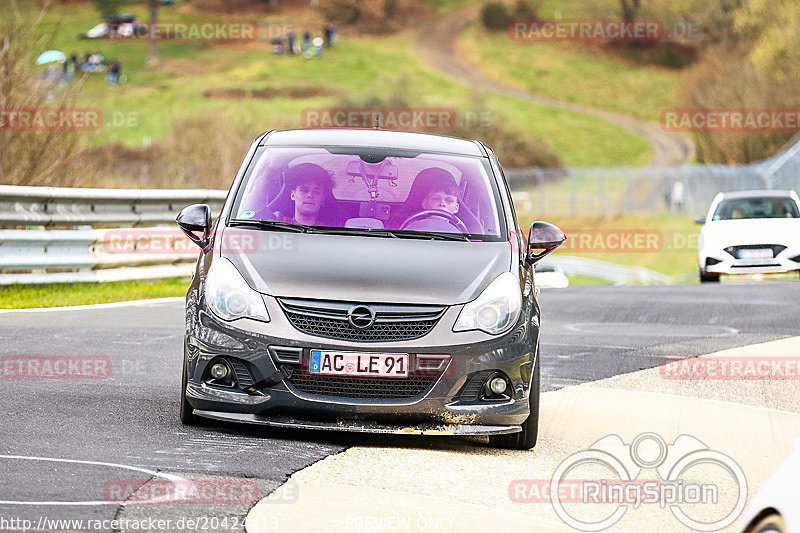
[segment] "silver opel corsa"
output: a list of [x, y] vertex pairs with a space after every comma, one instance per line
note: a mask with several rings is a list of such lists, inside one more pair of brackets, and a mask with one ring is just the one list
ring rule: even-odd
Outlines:
[[549, 223], [534, 222], [526, 239], [518, 226], [508, 186], [493, 151], [480, 142], [418, 133], [339, 129], [271, 131], [257, 138], [246, 155], [219, 217], [214, 221], [208, 205], [187, 206], [178, 217], [179, 227], [202, 249], [186, 302], [186, 330], [180, 413], [184, 425], [210, 419], [282, 427], [361, 432], [451, 435], [488, 435], [493, 446], [522, 449], [536, 445], [540, 389], [539, 310], [533, 264], [565, 242], [564, 232]]

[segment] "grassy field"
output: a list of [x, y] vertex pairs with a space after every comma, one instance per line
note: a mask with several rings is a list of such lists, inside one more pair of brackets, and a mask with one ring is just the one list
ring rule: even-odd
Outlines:
[[610, 283], [606, 281], [595, 278], [588, 277], [584, 276], [568, 276], [570, 286], [591, 286], [610, 285]]
[[[630, 266], [640, 266], [672, 277], [674, 281], [693, 281], [697, 275], [697, 237], [700, 228], [689, 216], [665, 215], [629, 215], [611, 218], [567, 217], [541, 217], [566, 231], [568, 240], [557, 253], [567, 255], [585, 257]], [[520, 224], [526, 232], [535, 217], [520, 214]]]
[[679, 70], [653, 65], [638, 65], [620, 56], [614, 56], [599, 49], [572, 43], [542, 42], [535, 43], [512, 40], [506, 32], [489, 32], [477, 23], [471, 25], [463, 34], [458, 44], [461, 55], [469, 60], [473, 66], [495, 79], [510, 82], [520, 89], [565, 101], [614, 111], [652, 121], [658, 121], [661, 111], [675, 106], [675, 95], [680, 83], [681, 75]]
[[70, 306], [168, 297], [185, 296], [189, 286], [189, 280], [181, 278], [173, 278], [156, 281], [135, 281], [100, 283], [86, 283], [0, 286], [0, 308], [11, 309]]
[[[495, 120], [506, 122], [509, 127], [523, 135], [533, 133], [544, 139], [569, 166], [644, 165], [651, 157], [650, 149], [644, 140], [602, 120], [508, 97], [491, 95], [479, 100], [471, 89], [440, 76], [415, 56], [415, 34], [408, 32], [384, 37], [343, 35], [338, 45], [322, 57], [309, 60], [295, 56], [275, 56], [270, 53], [268, 41], [213, 45], [208, 43], [160, 43], [161, 63], [156, 67], [145, 67], [146, 44], [141, 42], [111, 42], [103, 40], [80, 40], [75, 36], [96, 24], [100, 18], [88, 3], [52, 8], [44, 28], [55, 35], [54, 47], [68, 54], [99, 50], [106, 58], [119, 60], [129, 81], [124, 85], [110, 89], [100, 74], [88, 75], [81, 104], [102, 108], [105, 119], [128, 112], [135, 120], [116, 126], [110, 124], [91, 135], [91, 143], [98, 145], [116, 142], [129, 147], [137, 147], [149, 141], [156, 142], [168, 134], [178, 118], [190, 116], [209, 116], [222, 112], [230, 121], [254, 120], [262, 125], [251, 136], [271, 128], [300, 127], [303, 109], [331, 106], [339, 94], [358, 96], [383, 92], [402, 81], [404, 95], [417, 106], [446, 106], [479, 113], [486, 109], [475, 109], [476, 101], [489, 108]], [[257, 90], [268, 89], [277, 94], [270, 98], [249, 97], [238, 99], [207, 97], [206, 91], [220, 92], [232, 89]], [[197, 15], [163, 8], [162, 19], [171, 21], [197, 19]], [[284, 96], [288, 90], [297, 88], [331, 94], [301, 98]], [[463, 0], [444, 0], [436, 4], [443, 12], [463, 4]], [[144, 6], [134, 5], [127, 10], [146, 20]], [[279, 26], [285, 19], [265, 17], [260, 22]]]

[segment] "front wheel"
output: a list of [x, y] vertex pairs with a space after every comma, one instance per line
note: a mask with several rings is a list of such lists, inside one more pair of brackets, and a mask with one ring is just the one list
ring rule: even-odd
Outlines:
[[720, 282], [720, 274], [709, 274], [705, 272], [701, 267], [699, 270], [699, 278], [701, 283], [710, 282]]
[[522, 431], [515, 433], [490, 436], [490, 445], [494, 447], [507, 449], [526, 450], [533, 448], [536, 444], [538, 435], [539, 407], [540, 399], [540, 357], [537, 349], [537, 354], [531, 386], [529, 394], [530, 415], [522, 425]]
[[188, 402], [186, 395], [186, 390], [188, 382], [187, 367], [187, 363], [186, 358], [184, 358], [183, 365], [180, 400], [180, 420], [183, 425], [191, 426], [195, 426], [199, 425], [199, 418], [193, 414], [194, 409]]

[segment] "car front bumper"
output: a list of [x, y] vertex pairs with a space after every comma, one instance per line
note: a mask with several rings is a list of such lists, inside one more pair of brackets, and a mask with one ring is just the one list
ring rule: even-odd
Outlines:
[[[193, 307], [189, 301], [187, 308], [186, 358], [187, 374], [186, 398], [198, 416], [219, 420], [283, 427], [383, 433], [428, 434], [499, 434], [519, 431], [530, 413], [529, 390], [538, 347], [538, 312], [528, 305], [517, 324], [509, 333], [496, 337], [479, 332], [452, 333], [451, 328], [461, 306], [450, 307], [431, 333], [418, 340], [370, 343], [332, 340], [308, 335], [295, 329], [278, 309], [268, 304], [272, 321], [266, 324], [244, 319], [232, 324], [223, 322], [205, 311]], [[245, 364], [256, 383], [276, 374], [280, 367], [289, 368], [294, 373], [301, 372], [310, 349], [365, 352], [410, 353], [412, 361], [429, 356], [448, 357], [446, 367], [430, 376], [431, 383], [423, 393], [403, 398], [356, 398], [307, 393], [292, 385], [292, 377], [271, 385], [248, 390], [216, 386], [202, 380], [210, 361], [219, 356], [240, 360]], [[490, 372], [501, 372], [506, 375], [511, 385], [506, 398], [498, 400], [480, 400], [463, 394]], [[302, 349], [302, 365], [287, 365], [277, 360], [272, 346]], [[464, 343], [452, 344], [453, 339], [462, 339]]]
[[[707, 253], [700, 256], [700, 264], [707, 273], [718, 274], [743, 274], [766, 273], [782, 273], [800, 270], [800, 261], [795, 260], [800, 256], [800, 249], [793, 249], [787, 248], [773, 258], [757, 259], [736, 259], [724, 250], [719, 250], [714, 253]], [[707, 258], [711, 258], [720, 262], [712, 265], [707, 264]]]

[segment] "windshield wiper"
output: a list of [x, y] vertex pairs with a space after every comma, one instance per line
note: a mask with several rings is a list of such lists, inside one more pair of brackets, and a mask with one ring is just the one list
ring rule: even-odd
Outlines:
[[314, 227], [315, 232], [330, 234], [353, 235], [399, 238], [404, 238], [428, 240], [434, 239], [439, 240], [470, 241], [467, 236], [460, 234], [454, 234], [430, 232], [411, 230], [401, 230], [378, 228], [335, 227], [318, 228]]
[[314, 230], [315, 228], [305, 225], [287, 222], [264, 219], [258, 219], [254, 220], [250, 219], [231, 219], [229, 223], [230, 226], [246, 226], [255, 227], [263, 229], [273, 229], [303, 233], [307, 233]]
[[368, 228], [346, 227], [326, 227], [322, 228], [314, 228], [316, 232], [327, 234], [354, 235], [363, 235], [380, 237], [399, 238], [392, 231], [381, 228]]
[[467, 241], [471, 240], [467, 236], [462, 234], [433, 232], [413, 230], [389, 230], [398, 237], [422, 239], [450, 240], [457, 241]]

